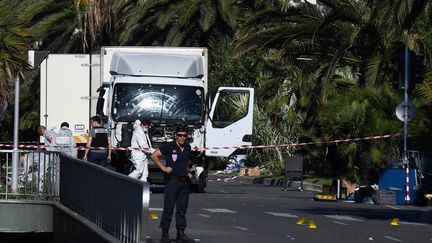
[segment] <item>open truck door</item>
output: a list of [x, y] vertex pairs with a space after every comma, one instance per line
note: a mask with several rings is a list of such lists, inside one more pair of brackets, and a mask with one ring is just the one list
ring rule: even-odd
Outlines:
[[[254, 88], [225, 87], [220, 87], [217, 92], [209, 114], [209, 120], [206, 126], [206, 147], [210, 149], [205, 151], [207, 156], [220, 157], [228, 157], [236, 150], [235, 146], [252, 145], [253, 105], [254, 107]], [[216, 147], [221, 148], [226, 147], [223, 149], [212, 149], [212, 147]]]

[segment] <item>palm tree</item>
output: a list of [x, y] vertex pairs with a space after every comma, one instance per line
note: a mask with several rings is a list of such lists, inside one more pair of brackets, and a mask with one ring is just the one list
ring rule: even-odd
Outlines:
[[[274, 5], [252, 17], [247, 21], [239, 38], [237, 54], [242, 54], [257, 49], [263, 49], [266, 60], [272, 62], [285, 72], [285, 80], [291, 80], [288, 94], [293, 94], [296, 101], [295, 112], [289, 114], [300, 115], [303, 128], [302, 134], [309, 134], [309, 139], [316, 137], [331, 139], [330, 135], [344, 133], [344, 130], [324, 129], [320, 123], [323, 119], [322, 114], [327, 108], [330, 103], [338, 104], [327, 113], [332, 114], [341, 107], [345, 107], [343, 115], [344, 119], [353, 120], [360, 119], [361, 111], [367, 107], [376, 108], [367, 103], [361, 103], [363, 97], [353, 95], [349, 92], [364, 92], [363, 89], [355, 89], [356, 84], [362, 87], [378, 85], [396, 81], [393, 74], [397, 69], [397, 57], [405, 42], [413, 48], [416, 41], [415, 35], [411, 32], [412, 22], [423, 10], [426, 5], [407, 0], [395, 1], [385, 1], [323, 0], [324, 10], [318, 9], [313, 5], [305, 4], [294, 7], [288, 7], [282, 12], [280, 6]], [[266, 103], [270, 111], [274, 107], [281, 107], [292, 99], [274, 99], [274, 103]], [[345, 156], [351, 153], [356, 155], [352, 159], [352, 163], [359, 161], [356, 157], [359, 151], [355, 149], [356, 143], [346, 147]], [[347, 128], [355, 124], [340, 119], [332, 123], [333, 127], [341, 126]], [[277, 94], [285, 84], [278, 79], [274, 79], [275, 83], [266, 85], [280, 87], [273, 93], [276, 98]], [[301, 79], [305, 85], [296, 86], [299, 82], [296, 78], [296, 68], [306, 77]], [[346, 92], [348, 99], [337, 98], [338, 102], [332, 101], [339, 92]], [[352, 78], [347, 79], [340, 72], [348, 73]], [[367, 148], [360, 147], [364, 154], [369, 154]], [[387, 107], [386, 111], [393, 111], [394, 107]], [[383, 132], [378, 128], [369, 132]], [[379, 158], [378, 153], [374, 150], [375, 158]], [[359, 135], [359, 133], [349, 133], [345, 135]], [[388, 16], [395, 16], [390, 22]], [[284, 119], [282, 113], [276, 115]], [[342, 152], [336, 147], [335, 152]], [[333, 133], [323, 133], [329, 130]], [[356, 125], [366, 125], [360, 123]]]
[[122, 34], [121, 43], [136, 44], [155, 44], [171, 46], [200, 46], [205, 45], [210, 41], [216, 39], [223, 33], [222, 37], [226, 34], [233, 36], [237, 22], [238, 14], [238, 2], [231, 0], [187, 0], [181, 1], [178, 0], [174, 1], [149, 1], [139, 2], [135, 8], [128, 8], [126, 15], [126, 32]]
[[33, 41], [41, 41], [42, 45], [38, 47], [44, 50], [48, 50], [52, 52], [83, 52], [82, 37], [81, 27], [77, 17], [76, 6], [74, 2], [70, 0], [39, 0], [35, 1], [30, 1], [31, 3], [27, 4], [22, 14], [24, 19], [26, 19], [28, 28]]
[[[319, 115], [318, 122], [322, 137], [328, 140], [356, 137], [364, 137], [373, 134], [394, 134], [401, 131], [401, 126], [399, 121], [394, 118], [394, 107], [400, 102], [400, 95], [397, 95], [389, 85], [383, 85], [381, 88], [369, 87], [365, 89], [359, 89], [354, 87], [348, 88], [347, 92], [340, 92], [336, 93], [330, 98], [328, 103], [323, 107]], [[370, 174], [373, 169], [382, 166], [390, 164], [399, 164], [398, 140], [378, 140], [374, 141], [366, 141], [344, 144], [330, 144], [324, 145], [327, 151], [332, 151], [323, 155], [331, 168], [332, 176], [339, 176], [348, 174], [359, 182], [364, 183], [369, 183], [374, 182], [377, 178]], [[353, 168], [360, 168], [357, 171]]]
[[142, 1], [126, 0], [122, 1], [110, 0], [103, 0], [99, 1], [93, 0], [74, 0], [76, 7], [78, 17], [83, 33], [83, 45], [87, 48], [93, 49], [98, 46], [109, 45], [120, 45], [120, 35], [122, 31], [126, 31], [124, 26], [125, 20], [124, 16], [135, 9], [142, 2], [156, 2], [154, 1]]
[[28, 47], [28, 41], [27, 43], [28, 35], [24, 27], [24, 22], [20, 17], [20, 12], [23, 8], [23, 6], [12, 0], [0, 0], [0, 76], [0, 94], [1, 92], [0, 100], [10, 100], [12, 96], [11, 90], [12, 90], [11, 84], [13, 83], [13, 79], [18, 75], [23, 75], [23, 71], [27, 68], [26, 52]]
[[118, 1], [106, 0], [102, 1], [86, 0], [39, 0], [27, 5], [24, 18], [28, 20], [33, 38], [37, 40], [42, 40], [43, 45], [42, 49], [53, 51], [75, 53], [83, 53], [89, 51], [90, 45], [94, 48], [98, 46], [107, 45], [118, 45], [121, 25], [120, 16], [122, 16], [122, 12], [127, 6], [131, 6], [133, 1]]

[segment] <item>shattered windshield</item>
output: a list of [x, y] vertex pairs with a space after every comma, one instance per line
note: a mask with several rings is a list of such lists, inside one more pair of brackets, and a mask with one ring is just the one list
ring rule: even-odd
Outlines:
[[114, 121], [132, 121], [139, 119], [160, 120], [163, 122], [179, 122], [183, 121], [194, 122], [201, 122], [203, 115], [203, 87], [198, 87], [167, 85], [143, 84], [127, 84], [117, 84], [114, 89], [112, 116]]

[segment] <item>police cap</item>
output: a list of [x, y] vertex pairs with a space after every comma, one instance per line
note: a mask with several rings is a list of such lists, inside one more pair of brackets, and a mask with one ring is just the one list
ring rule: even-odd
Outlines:
[[177, 126], [176, 129], [176, 133], [183, 132], [187, 133], [187, 127], [185, 126]]

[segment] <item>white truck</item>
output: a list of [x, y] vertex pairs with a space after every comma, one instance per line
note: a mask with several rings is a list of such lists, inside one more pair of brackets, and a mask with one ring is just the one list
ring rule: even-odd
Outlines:
[[[89, 128], [89, 117], [97, 114], [102, 117], [106, 125], [111, 131], [113, 147], [129, 147], [133, 122], [138, 119], [151, 120], [149, 134], [154, 148], [173, 140], [176, 125], [187, 125], [190, 131], [188, 140], [193, 148], [206, 148], [195, 153], [195, 160], [192, 168], [194, 177], [192, 181], [199, 192], [203, 191], [207, 181], [207, 171], [206, 156], [228, 157], [236, 151], [238, 146], [251, 145], [252, 139], [252, 129], [254, 90], [250, 88], [219, 87], [211, 106], [208, 91], [208, 71], [207, 67], [208, 53], [206, 48], [154, 47], [101, 47], [100, 53], [91, 55], [61, 54], [49, 54], [41, 65], [41, 98], [40, 123], [48, 127], [57, 126], [64, 121], [68, 121], [74, 133], [77, 143], [85, 143]], [[150, 165], [149, 183], [161, 183], [163, 179], [161, 171]], [[114, 159], [120, 164], [128, 159], [120, 151]]]

